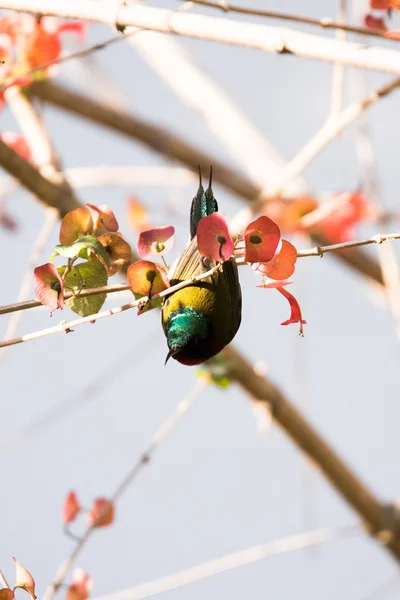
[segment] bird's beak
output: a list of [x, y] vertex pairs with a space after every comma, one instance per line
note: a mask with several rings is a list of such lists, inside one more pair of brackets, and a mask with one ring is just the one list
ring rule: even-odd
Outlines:
[[172, 347], [169, 351], [165, 360], [164, 366], [165, 365], [166, 365], [169, 359], [175, 355], [180, 351], [180, 348], [174, 347]]

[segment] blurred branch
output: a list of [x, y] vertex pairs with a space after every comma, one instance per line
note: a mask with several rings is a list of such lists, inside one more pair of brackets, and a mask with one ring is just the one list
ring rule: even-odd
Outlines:
[[[205, 379], [196, 381], [191, 392], [182, 400], [179, 403], [171, 414], [156, 432], [149, 445], [124, 478], [117, 487], [110, 499], [112, 503], [116, 503], [129, 487], [143, 468], [151, 461], [156, 451], [180, 422], [184, 416], [194, 405], [201, 393], [208, 384]], [[101, 513], [94, 523], [86, 529], [84, 534], [69, 557], [61, 564], [52, 582], [47, 588], [42, 596], [42, 600], [50, 600], [59, 589], [74, 562], [85, 546], [103, 515]]]
[[197, 172], [199, 165], [205, 168], [212, 164], [214, 172], [214, 179], [240, 196], [254, 199], [258, 192], [257, 187], [246, 178], [219, 161], [186, 142], [166, 129], [151, 124], [135, 116], [121, 111], [115, 110], [107, 105], [72, 91], [53, 83], [47, 82], [33, 85], [29, 87], [33, 95], [49, 103], [93, 121], [140, 142], [155, 151], [171, 159], [176, 160], [192, 168]]
[[44, 177], [40, 173], [31, 163], [23, 158], [0, 139], [0, 166], [21, 183], [26, 188], [30, 191], [43, 203], [48, 207], [56, 208], [61, 217], [79, 206], [79, 204], [76, 199], [63, 185], [55, 184]]
[[122, 590], [103, 596], [96, 597], [92, 600], [143, 600], [147, 598], [186, 586], [258, 561], [275, 556], [331, 542], [360, 532], [359, 526], [347, 526], [349, 527], [325, 528], [286, 537], [262, 544], [212, 560], [167, 576], [156, 579]]
[[[147, 165], [110, 165], [106, 164], [86, 167], [75, 167], [63, 170], [74, 188], [107, 187], [136, 186], [173, 187], [183, 187], [191, 185], [198, 181], [198, 175], [188, 169], [179, 167], [171, 167]], [[19, 186], [17, 181], [9, 177], [2, 177], [0, 180], [0, 199], [15, 192]]]
[[222, 354], [230, 366], [230, 375], [256, 403], [260, 403], [292, 440], [321, 470], [336, 490], [353, 508], [361, 517], [369, 533], [378, 537], [384, 542], [386, 547], [396, 559], [400, 561], [400, 538], [398, 534], [398, 514], [394, 506], [382, 504], [365, 485], [356, 476], [313, 427], [309, 424], [298, 410], [271, 381], [258, 374], [250, 363], [234, 347], [230, 346], [223, 350]]
[[[57, 218], [57, 213], [52, 209], [48, 209], [41, 229], [34, 243], [28, 262], [27, 268], [22, 280], [18, 297], [17, 303], [20, 304], [26, 301], [30, 294], [33, 278], [33, 270], [37, 265], [43, 250], [46, 245], [54, 227], [55, 222]], [[15, 335], [23, 313], [21, 312], [14, 312], [9, 322], [3, 337], [3, 341]], [[0, 349], [0, 365], [4, 356], [5, 348]]]
[[[210, 130], [224, 145], [227, 150], [253, 182], [264, 189], [271, 189], [277, 176], [277, 167], [283, 170], [285, 162], [274, 148], [244, 112], [236, 105], [234, 100], [215, 79], [199, 67], [195, 59], [179, 42], [168, 36], [152, 32], [143, 32], [139, 35], [129, 39], [130, 44], [135, 47], [146, 62], [177, 96], [180, 100], [192, 109], [196, 118], [200, 117]], [[290, 197], [306, 193], [306, 184], [299, 179], [292, 178], [285, 186], [285, 193]], [[178, 71], [180, 76], [176, 77]]]
[[0, 569], [0, 582], [3, 588], [9, 588], [9, 586], [5, 577], [2, 571]]
[[[138, 118], [115, 110], [95, 100], [74, 92], [53, 83], [47, 82], [31, 86], [32, 93], [49, 103], [100, 124], [140, 142], [172, 159], [177, 160], [195, 169], [200, 165], [207, 168], [211, 163], [214, 168], [214, 179], [238, 195], [243, 197], [253, 203], [262, 191], [247, 178], [238, 174], [233, 170], [221, 163], [212, 156], [200, 152], [195, 148], [166, 130], [149, 124]], [[360, 252], [349, 253], [338, 250], [337, 257], [348, 266], [356, 270], [360, 274], [372, 279], [379, 284], [383, 284], [382, 276], [378, 263], [367, 255]], [[309, 232], [314, 242], [319, 246], [327, 246], [332, 242], [315, 227]]]
[[5, 91], [5, 98], [14, 116], [31, 151], [33, 163], [37, 166], [41, 174], [50, 181], [63, 187], [74, 203], [78, 205], [79, 201], [75, 195], [62, 170], [61, 162], [49, 137], [38, 112], [29, 99], [21, 92], [20, 88], [14, 86]]
[[359, 102], [354, 103], [349, 106], [340, 113], [331, 115], [320, 129], [307, 143], [300, 151], [287, 165], [283, 170], [279, 179], [273, 191], [266, 189], [261, 191], [259, 202], [261, 204], [266, 194], [279, 195], [282, 191], [286, 183], [294, 177], [300, 174], [320, 153], [329, 143], [343, 131], [343, 129], [356, 120], [370, 107], [380, 99], [388, 95], [400, 86], [400, 78], [395, 78], [372, 92]]
[[68, 0], [1, 0], [0, 8], [71, 18], [90, 20], [120, 27], [132, 26], [144, 29], [174, 34], [233, 45], [249, 47], [279, 54], [288, 54], [329, 62], [334, 62], [359, 68], [386, 72], [400, 75], [400, 57], [398, 52], [381, 48], [368, 47], [350, 42], [345, 42], [282, 28], [256, 24], [249, 22], [203, 16], [203, 15], [152, 7], [137, 3], [129, 6], [122, 3], [111, 3], [107, 0]]
[[[342, 252], [352, 248], [374, 244], [381, 244], [388, 240], [400, 239], [400, 233], [395, 233], [391, 234], [378, 234], [370, 238], [362, 240], [357, 240], [324, 246], [319, 246], [309, 249], [297, 251], [297, 258], [313, 256], [321, 256], [330, 252]], [[129, 284], [115, 284], [113, 285], [83, 290], [79, 293], [79, 297], [83, 297], [100, 294], [126, 291], [130, 289]], [[0, 315], [31, 309], [41, 306], [41, 302], [33, 299], [28, 301], [18, 302], [8, 305], [0, 306]], [[208, 277], [217, 267], [212, 268], [214, 269], [192, 279], [178, 284], [159, 294], [155, 294], [152, 298], [163, 297], [171, 293], [176, 290], [191, 284], [195, 281]], [[92, 315], [84, 319], [94, 320], [115, 314], [124, 310], [138, 306], [142, 303], [147, 302], [146, 297], [119, 308], [122, 310], [112, 309], [103, 313], [98, 313], [104, 316]], [[82, 323], [72, 322], [63, 324], [62, 329], [51, 328], [43, 331], [54, 333], [65, 330], [88, 321], [83, 320]], [[243, 258], [238, 258], [236, 262], [240, 266], [248, 264]], [[66, 292], [63, 297], [67, 299], [77, 295], [71, 292]], [[18, 338], [19, 341], [10, 340], [14, 343], [18, 343], [29, 340]], [[2, 342], [0, 342], [0, 349], [2, 346]], [[110, 315], [104, 314], [110, 312]], [[7, 345], [13, 345], [8, 342]]]
[[[233, 5], [223, 0], [219, 1], [205, 0], [190, 0], [194, 4], [200, 5], [221, 10], [225, 13], [231, 12], [239, 14], [243, 14], [268, 18], [293, 22], [301, 24], [317, 26], [323, 29], [335, 29], [341, 31], [383, 38], [386, 38], [383, 31], [364, 27], [349, 25], [344, 22], [340, 17], [336, 23], [332, 18], [328, 17], [317, 19], [274, 11], [270, 11]], [[188, 0], [181, 0], [179, 1], [187, 2]]]

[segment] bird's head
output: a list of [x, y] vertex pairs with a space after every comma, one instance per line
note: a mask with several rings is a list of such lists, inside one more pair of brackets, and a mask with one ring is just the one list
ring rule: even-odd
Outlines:
[[180, 363], [187, 365], [195, 365], [200, 364], [210, 357], [210, 329], [209, 322], [206, 316], [199, 311], [191, 307], [182, 307], [172, 312], [169, 316], [166, 325], [166, 334], [169, 350], [165, 363], [171, 356]]

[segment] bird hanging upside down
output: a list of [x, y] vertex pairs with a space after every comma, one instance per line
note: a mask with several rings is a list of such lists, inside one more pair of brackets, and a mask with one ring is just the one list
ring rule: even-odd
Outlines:
[[[182, 364], [191, 366], [200, 364], [219, 353], [235, 337], [241, 322], [241, 291], [236, 263], [233, 257], [223, 263], [222, 268], [206, 279], [177, 291], [166, 298], [162, 310], [162, 324], [169, 348], [166, 363], [171, 356]], [[212, 190], [212, 168], [210, 168], [209, 188], [205, 192], [202, 185], [201, 172], [198, 191], [192, 202], [190, 217], [190, 234], [191, 240], [170, 275], [171, 286], [191, 278], [212, 268], [216, 263], [212, 260], [201, 256], [198, 250], [196, 233], [199, 221], [204, 217], [218, 211], [218, 206]]]

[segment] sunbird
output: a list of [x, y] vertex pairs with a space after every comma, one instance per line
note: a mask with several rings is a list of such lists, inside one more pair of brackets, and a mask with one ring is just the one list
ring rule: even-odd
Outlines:
[[[169, 349], [165, 363], [171, 356], [183, 365], [199, 365], [219, 353], [235, 336], [240, 326], [242, 301], [237, 265], [233, 257], [223, 263], [222, 268], [206, 279], [176, 291], [166, 298], [162, 308], [162, 323]], [[205, 192], [202, 184], [201, 171], [199, 167], [199, 187], [191, 205], [190, 218], [190, 240], [186, 248], [169, 275], [171, 286], [205, 272], [217, 265], [215, 261], [201, 256], [198, 250], [196, 233], [199, 221], [204, 217], [218, 211], [218, 206], [212, 190], [212, 167], [210, 167], [209, 187]]]

